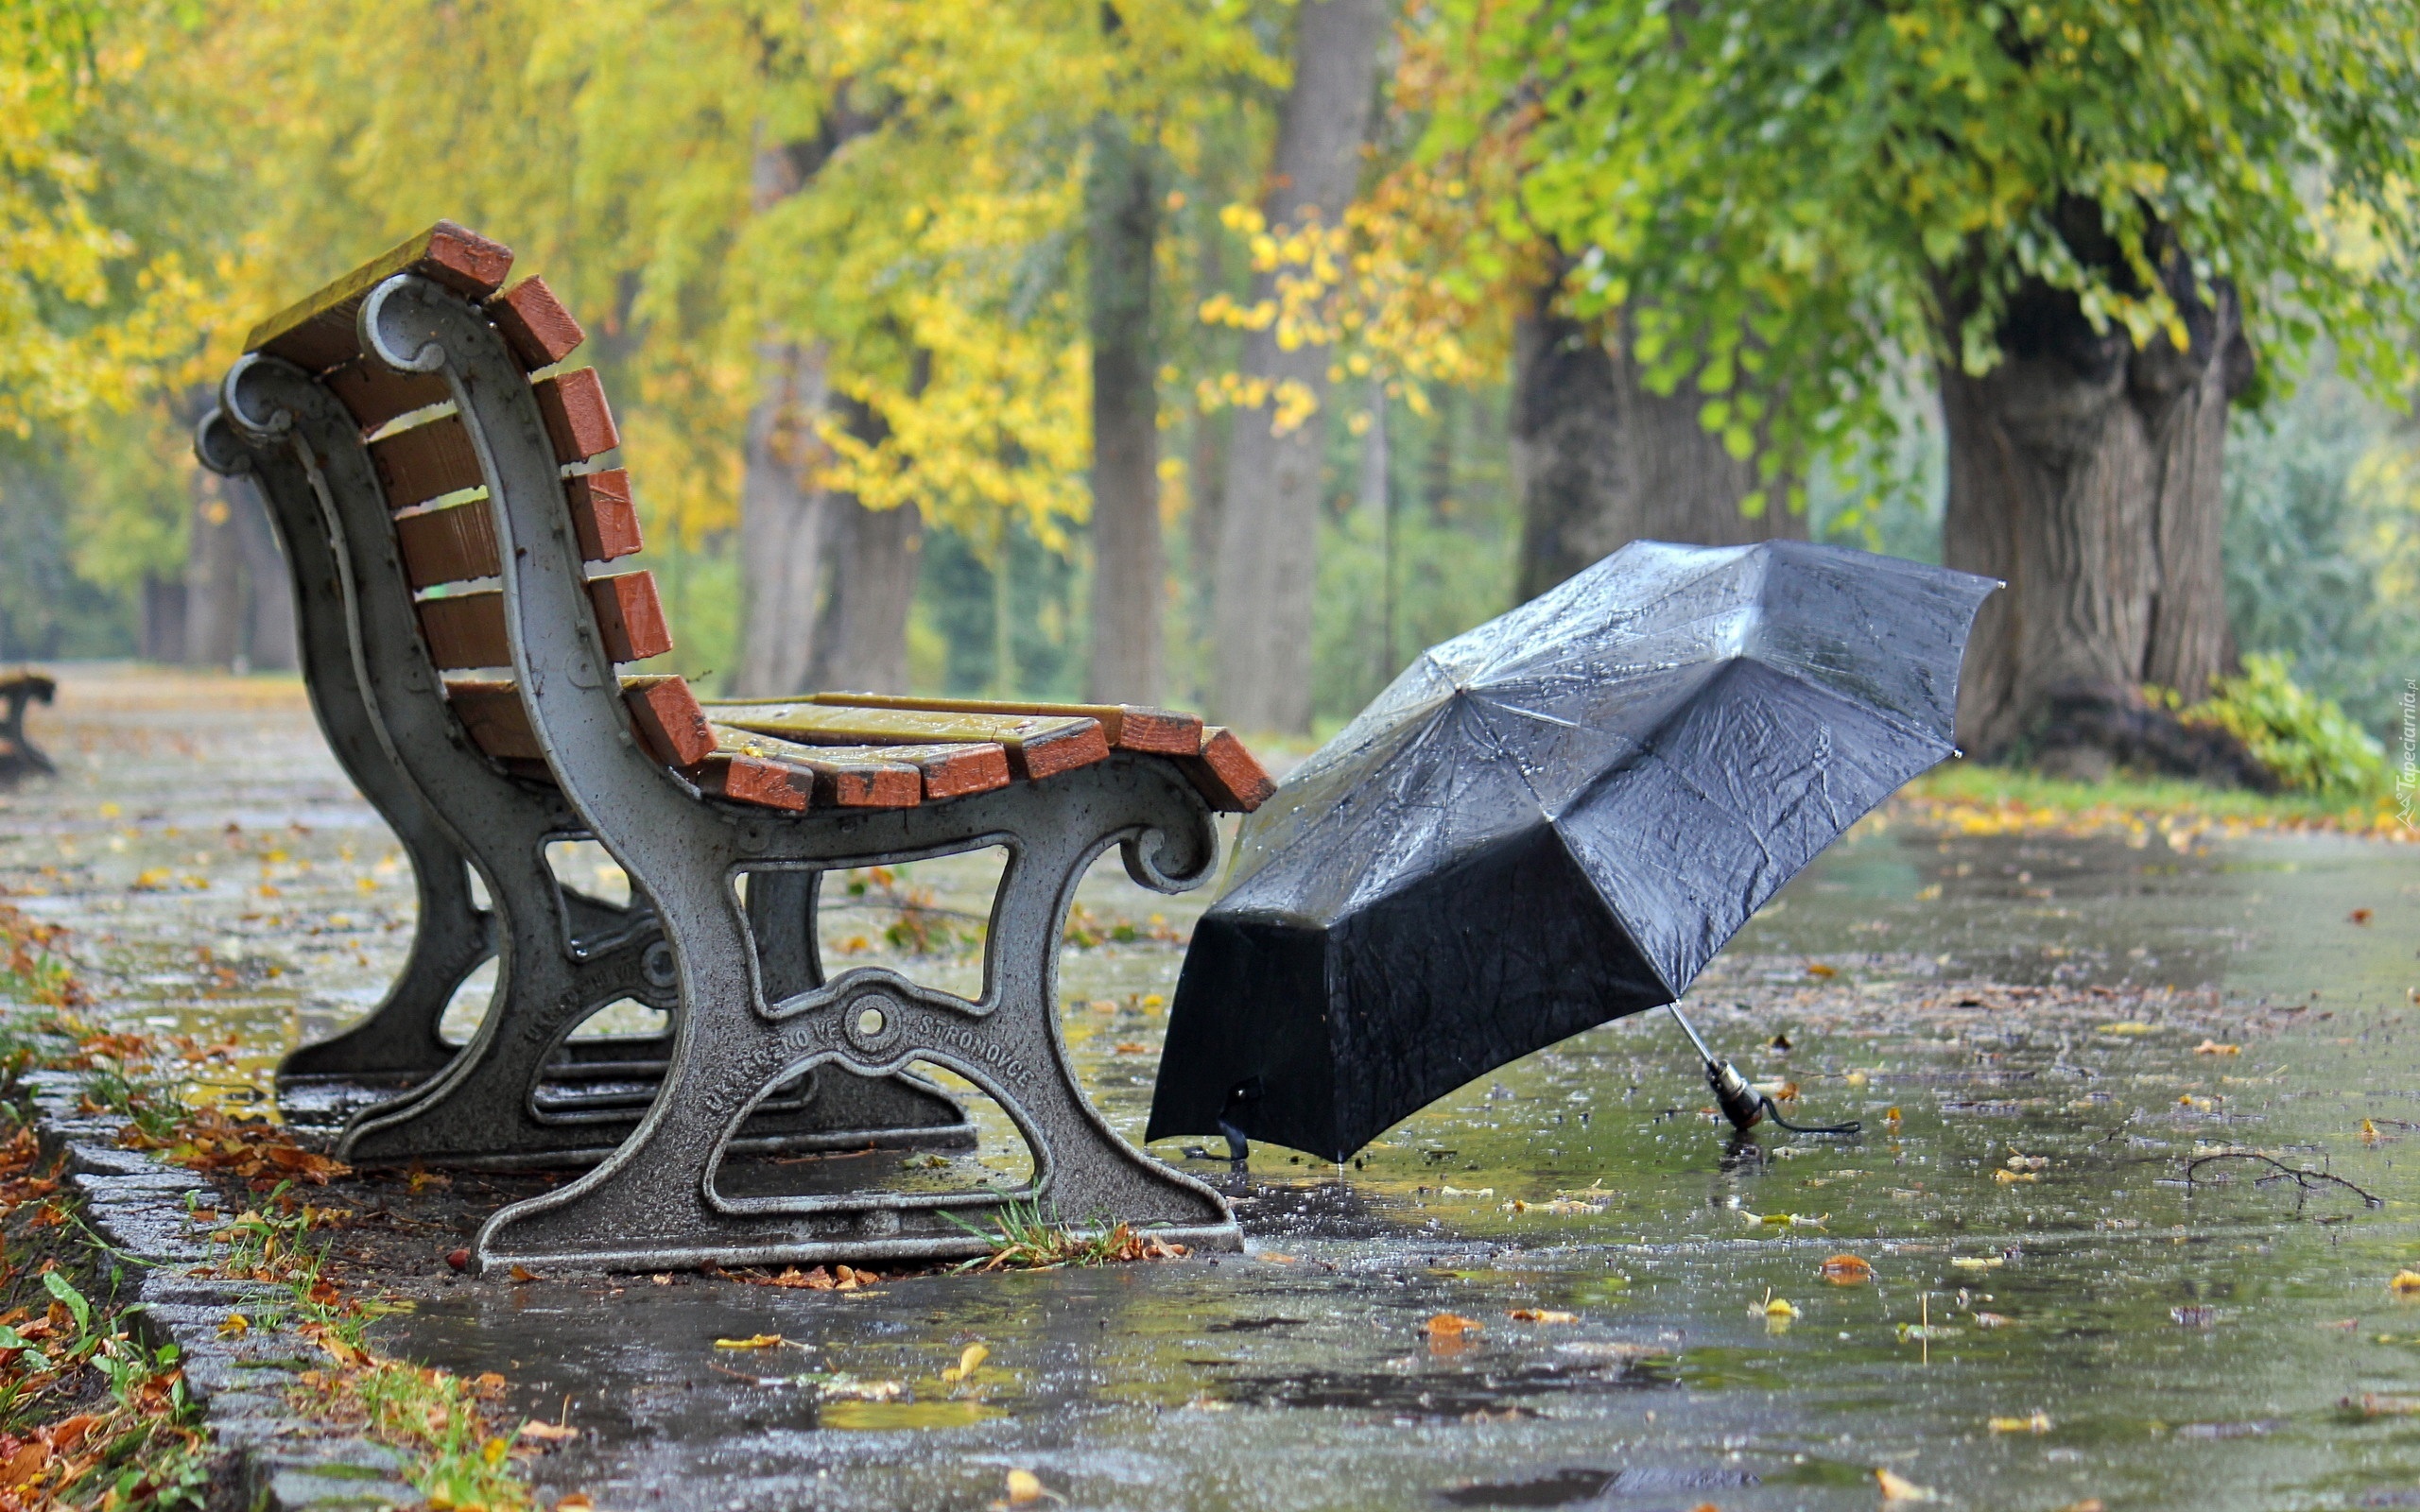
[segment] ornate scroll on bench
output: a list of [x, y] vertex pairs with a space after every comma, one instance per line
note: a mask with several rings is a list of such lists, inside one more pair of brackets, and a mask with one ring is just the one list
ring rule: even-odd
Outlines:
[[[781, 703], [699, 705], [680, 679], [620, 671], [669, 645], [649, 577], [588, 568], [635, 538], [626, 478], [595, 463], [615, 441], [594, 374], [553, 372], [578, 328], [531, 283], [490, 298], [502, 267], [416, 267], [406, 248], [267, 327], [224, 385], [224, 412], [269, 488], [315, 497], [339, 547], [351, 628], [377, 726], [432, 809], [455, 815], [457, 781], [547, 794], [621, 863], [662, 933], [678, 1006], [660, 1093], [622, 1144], [579, 1181], [495, 1214], [480, 1236], [481, 1261], [644, 1266], [977, 1253], [966, 1228], [1011, 1200], [1045, 1200], [1067, 1220], [1153, 1224], [1193, 1244], [1233, 1245], [1234, 1223], [1215, 1192], [1127, 1146], [1102, 1124], [1075, 1085], [1055, 1019], [1057, 944], [1077, 881], [1114, 844], [1136, 882], [1169, 892], [1205, 881], [1217, 856], [1212, 809], [1254, 806], [1269, 784], [1233, 737], [1164, 711], [959, 704], [833, 694]], [[919, 1061], [963, 1077], [1004, 1108], [1032, 1151], [1033, 1179], [1015, 1190], [761, 1192], [721, 1179], [759, 1112], [786, 1096], [813, 1109], [835, 1083], [890, 1089]], [[1010, 857], [992, 915], [981, 995], [960, 999], [873, 967], [823, 978], [812, 921], [821, 872], [996, 846]], [[352, 1158], [395, 1159], [485, 1108], [525, 1112], [547, 1055], [580, 1014], [564, 1000], [491, 1015], [482, 1040], [420, 1094], [354, 1123], [340, 1148]], [[477, 863], [488, 838], [456, 819], [454, 841]], [[412, 600], [411, 585], [455, 585]]]

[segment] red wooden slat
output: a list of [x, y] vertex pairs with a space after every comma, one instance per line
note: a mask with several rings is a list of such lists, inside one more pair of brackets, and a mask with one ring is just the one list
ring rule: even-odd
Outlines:
[[561, 361], [584, 342], [584, 330], [557, 299], [542, 278], [531, 276], [490, 301], [487, 312], [525, 369], [538, 369]]
[[684, 679], [678, 676], [631, 677], [624, 681], [624, 697], [643, 743], [657, 759], [669, 766], [691, 767], [705, 760], [717, 747], [716, 736], [702, 710]]
[[613, 660], [618, 662], [644, 660], [669, 652], [674, 644], [651, 572], [641, 571], [591, 579], [588, 587], [598, 623]]
[[544, 379], [533, 387], [558, 460], [567, 463], [584, 460], [614, 449], [619, 444], [618, 433], [599, 378], [592, 367]]
[[566, 496], [583, 556], [590, 561], [609, 561], [639, 552], [644, 544], [626, 471], [614, 469], [572, 477], [565, 481]]

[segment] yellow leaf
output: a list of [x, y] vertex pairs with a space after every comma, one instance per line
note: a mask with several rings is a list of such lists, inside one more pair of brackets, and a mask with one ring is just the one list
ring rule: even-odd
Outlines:
[[754, 1350], [777, 1348], [786, 1342], [782, 1336], [777, 1334], [760, 1333], [744, 1339], [735, 1338], [718, 1338], [714, 1341], [714, 1349], [731, 1350]]
[[510, 1443], [502, 1437], [490, 1437], [482, 1447], [481, 1457], [488, 1466], [494, 1467], [501, 1464], [510, 1453]]
[[217, 1335], [222, 1338], [240, 1338], [248, 1334], [251, 1326], [249, 1318], [239, 1313], [231, 1313], [217, 1326]]
[[1806, 967], [1806, 974], [1822, 979], [1827, 979], [1837, 976], [1838, 972], [1837, 969], [1827, 964], [1820, 962], [1808, 962]]
[[1938, 1493], [1930, 1488], [1912, 1482], [1885, 1468], [1877, 1468], [1874, 1470], [1884, 1502], [1931, 1502], [1938, 1499]]
[[1994, 1171], [1995, 1180], [2003, 1184], [2038, 1182], [2039, 1177], [2035, 1173], [2015, 1171], [2003, 1168]]
[[576, 1428], [547, 1422], [542, 1419], [532, 1419], [523, 1424], [518, 1431], [518, 1437], [544, 1442], [566, 1442], [579, 1436], [580, 1431]]
[[2101, 1024], [2096, 1027], [2098, 1033], [2119, 1036], [2142, 1036], [2158, 1032], [2158, 1025], [2137, 1021], [2127, 1021]]
[[1803, 1314], [1793, 1303], [1780, 1297], [1770, 1297], [1761, 1308], [1762, 1314], [1769, 1317], [1796, 1318]]
[[2200, 1055], [2233, 1056], [2241, 1054], [2241, 1046], [2235, 1044], [2219, 1042], [2206, 1039], [2195, 1048], [2195, 1053]]
[[2029, 1433], [2039, 1434], [2050, 1432], [2053, 1424], [2042, 1409], [2036, 1408], [2027, 1417], [1994, 1417], [1987, 1421], [1991, 1433]]
[[1577, 1314], [1569, 1312], [1530, 1308], [1511, 1310], [1508, 1314], [1512, 1320], [1538, 1323], [1556, 1324], [1575, 1323], [1579, 1321]]
[[943, 1383], [955, 1383], [969, 1380], [989, 1355], [988, 1347], [978, 1342], [967, 1346], [961, 1353], [958, 1366], [942, 1369], [940, 1378]]
[[1028, 1503], [1041, 1500], [1048, 1494], [1047, 1489], [1031, 1471], [1021, 1469], [1012, 1469], [1008, 1472], [1006, 1481], [1007, 1500], [1011, 1504]]
[[2420, 1270], [2400, 1269], [2389, 1283], [2390, 1290], [2397, 1295], [2408, 1296], [2420, 1293]]

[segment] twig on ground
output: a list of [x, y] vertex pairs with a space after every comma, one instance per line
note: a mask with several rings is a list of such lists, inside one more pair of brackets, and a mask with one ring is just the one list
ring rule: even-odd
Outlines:
[[2250, 1150], [2226, 1150], [2194, 1157], [2186, 1162], [2184, 1174], [2187, 1186], [2197, 1183], [2197, 1171], [2204, 1165], [2215, 1161], [2236, 1160], [2255, 1160], [2272, 1167], [2278, 1174], [2256, 1178], [2256, 1186], [2290, 1177], [2303, 1190], [2318, 1190], [2324, 1185], [2334, 1185], [2352, 1192], [2372, 1208], [2384, 1207], [2384, 1201], [2359, 1185], [2330, 1173], [2290, 1167], [2270, 1156]]

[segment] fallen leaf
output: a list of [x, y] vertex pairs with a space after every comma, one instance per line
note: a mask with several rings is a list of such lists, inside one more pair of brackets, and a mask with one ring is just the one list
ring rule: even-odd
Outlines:
[[1115, 1044], [1114, 1053], [1124, 1055], [1134, 1055], [1149, 1054], [1150, 1046], [1144, 1043], [1130, 1041], [1121, 1041]]
[[2225, 1056], [2233, 1056], [2241, 1054], [2241, 1047], [2238, 1044], [2219, 1042], [2205, 1038], [2203, 1042], [2194, 1048], [2197, 1055]]
[[1988, 1330], [2014, 1326], [2016, 1321], [2014, 1317], [1986, 1311], [1978, 1311], [1973, 1315], [1977, 1327]]
[[0, 1487], [12, 1487], [26, 1484], [38, 1476], [50, 1459], [50, 1452], [45, 1444], [36, 1440], [27, 1443], [17, 1450], [4, 1462], [0, 1462]]
[[760, 1333], [747, 1338], [718, 1338], [714, 1341], [714, 1349], [729, 1350], [757, 1350], [781, 1347], [786, 1341], [780, 1334]]
[[1284, 1264], [1297, 1263], [1296, 1257], [1274, 1252], [1260, 1252], [1255, 1258], [1267, 1263]]
[[2360, 1125], [2359, 1134], [2364, 1143], [2376, 1143], [2380, 1136], [2375, 1124], [2370, 1118], [2364, 1118]]
[[2039, 1181], [2038, 1174], [2029, 1171], [2015, 1171], [2003, 1168], [1994, 1171], [1995, 1181], [2003, 1184], [2027, 1183], [2034, 1183]]
[[510, 1278], [513, 1282], [522, 1283], [535, 1281], [542, 1279], [538, 1274], [516, 1263], [510, 1267]]
[[1441, 1313], [1431, 1316], [1425, 1325], [1426, 1332], [1432, 1337], [1459, 1337], [1482, 1331], [1483, 1326], [1475, 1320], [1447, 1313]]
[[962, 1351], [958, 1366], [944, 1368], [939, 1378], [946, 1384], [971, 1380], [976, 1371], [988, 1357], [989, 1351], [987, 1345], [978, 1342], [968, 1345]]
[[1031, 1471], [1021, 1469], [1012, 1469], [1007, 1473], [1006, 1484], [1007, 1500], [1011, 1504], [1023, 1504], [1042, 1500], [1047, 1494], [1047, 1489]]
[[2036, 1407], [2028, 1417], [1993, 1417], [1988, 1421], [1988, 1428], [1993, 1433], [2027, 1433], [2041, 1434], [2050, 1432], [2053, 1424], [2045, 1412]]
[[2347, 1397], [2340, 1400], [2340, 1407], [2356, 1410], [2367, 1417], [2406, 1416], [2420, 1415], [2420, 1396], [2368, 1393], [2358, 1399]]
[[2104, 1504], [2100, 1498], [2087, 1498], [2060, 1506], [2053, 1512], [2105, 1512]]
[[1508, 1315], [1512, 1319], [1518, 1321], [1551, 1324], [1566, 1324], [1579, 1322], [1578, 1314], [1569, 1312], [1530, 1308], [1511, 1310]]
[[1980, 1257], [1954, 1256], [1949, 1263], [1955, 1267], [1970, 1269], [1996, 1268], [2005, 1264], [2004, 1257]]
[[2390, 1290], [2398, 1295], [2408, 1296], [2420, 1293], [2420, 1271], [2403, 1269], [2398, 1271], [2389, 1283]]
[[1899, 1128], [1903, 1121], [1901, 1110], [1897, 1106], [1892, 1106], [1885, 1112], [1885, 1123], [1888, 1128], [1893, 1131]]
[[2207, 1329], [2215, 1326], [2219, 1317], [2218, 1308], [2206, 1305], [2172, 1306], [2171, 1313], [2172, 1320], [2183, 1327]]
[[1822, 979], [1828, 979], [1838, 975], [1837, 969], [1827, 964], [1820, 962], [1808, 962], [1806, 967], [1806, 974]]
[[65, 1454], [74, 1452], [89, 1431], [104, 1420], [101, 1415], [87, 1413], [70, 1417], [43, 1431], [43, 1436], [54, 1452]]
[[506, 1378], [498, 1372], [487, 1371], [473, 1379], [472, 1384], [475, 1393], [484, 1398], [493, 1398], [501, 1395], [509, 1385]]
[[239, 1313], [230, 1313], [216, 1327], [217, 1336], [221, 1338], [243, 1338], [251, 1329], [251, 1319]]
[[1847, 1254], [1839, 1254], [1826, 1259], [1819, 1268], [1824, 1279], [1837, 1285], [1853, 1285], [1867, 1281], [1873, 1276], [1873, 1268], [1869, 1263], [1858, 1257]]
[[2349, 921], [2357, 925], [2367, 925], [2373, 918], [2373, 910], [2365, 906], [2353, 909], [2348, 917]]
[[1938, 1499], [1938, 1493], [1931, 1488], [1914, 1483], [1885, 1468], [1876, 1468], [1874, 1471], [1884, 1502], [1931, 1502]]
[[571, 1493], [559, 1500], [555, 1504], [553, 1512], [594, 1512], [594, 1502], [584, 1493]]
[[465, 1272], [469, 1269], [472, 1260], [471, 1251], [466, 1247], [458, 1247], [448, 1252], [445, 1257], [447, 1264], [456, 1272]]
[[550, 1423], [541, 1419], [532, 1419], [521, 1425], [517, 1437], [544, 1442], [567, 1442], [578, 1437], [581, 1431], [577, 1428]]

